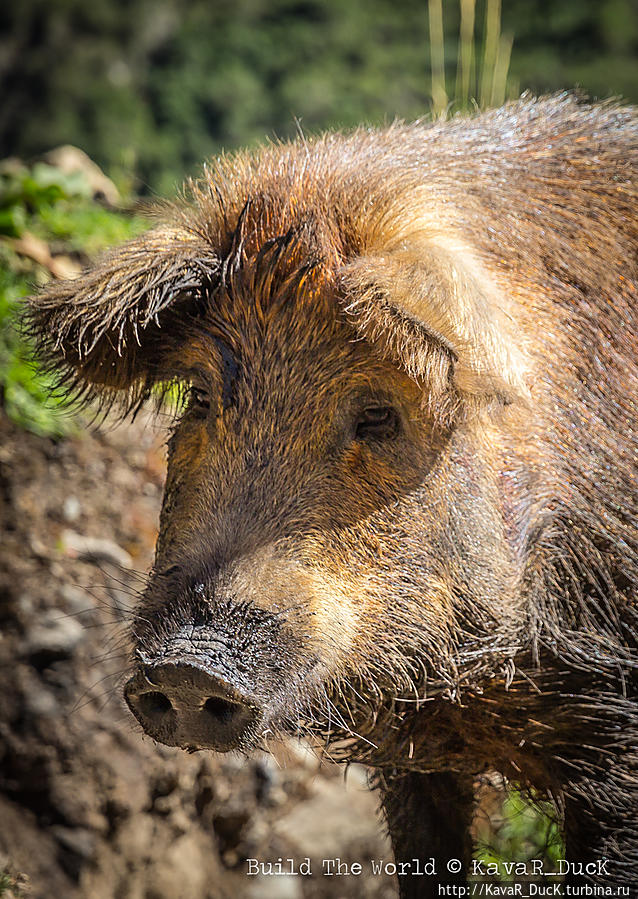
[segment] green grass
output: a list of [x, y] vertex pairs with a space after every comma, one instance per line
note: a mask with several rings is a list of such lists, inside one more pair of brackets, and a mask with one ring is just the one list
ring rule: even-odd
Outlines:
[[485, 0], [482, 35], [477, 27], [477, 0], [460, 0], [460, 19], [457, 48], [456, 78], [453, 92], [448, 90], [445, 55], [446, 45], [445, 38], [446, 32], [443, 0], [428, 0], [430, 43], [432, 113], [437, 119], [462, 110], [470, 111], [478, 107], [482, 109], [503, 105], [508, 89], [508, 76], [514, 35], [502, 30], [501, 11], [501, 0]]
[[124, 241], [142, 232], [149, 224], [142, 217], [108, 209], [92, 201], [90, 190], [82, 175], [67, 175], [48, 165], [40, 164], [28, 167], [12, 163], [0, 164], [0, 404], [8, 416], [22, 427], [37, 434], [56, 438], [72, 432], [75, 427], [73, 412], [55, 395], [51, 378], [38, 371], [33, 362], [31, 349], [18, 331], [17, 320], [22, 300], [43, 285], [50, 276], [46, 268], [20, 253], [16, 241], [28, 234], [42, 240], [56, 253], [61, 251], [76, 264], [86, 264], [90, 258], [110, 246]]

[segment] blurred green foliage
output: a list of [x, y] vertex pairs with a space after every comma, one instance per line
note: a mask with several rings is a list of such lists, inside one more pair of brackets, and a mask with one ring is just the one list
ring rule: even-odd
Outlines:
[[0, 870], [0, 897], [6, 896], [9, 899], [21, 899], [31, 894], [30, 885], [26, 876], [5, 868], [6, 869]]
[[[550, 806], [543, 803], [534, 803], [516, 790], [512, 790], [505, 795], [500, 815], [502, 819], [500, 826], [494, 828], [490, 834], [489, 845], [478, 845], [474, 857], [485, 865], [497, 864], [499, 871], [499, 879], [511, 882], [513, 878], [503, 867], [503, 862], [519, 861], [528, 862], [538, 858], [542, 861], [544, 873], [558, 869], [558, 860], [564, 857], [564, 843]], [[544, 875], [544, 883], [548, 879]]]
[[[119, 183], [134, 172], [137, 190], [170, 193], [186, 173], [194, 173], [207, 155], [274, 136], [294, 135], [296, 117], [305, 130], [426, 115], [431, 106], [430, 48], [427, 0], [258, 0], [91, 0], [6, 0], [0, 7], [0, 92], [0, 155], [33, 156], [64, 142], [80, 146]], [[514, 38], [506, 92], [510, 97], [527, 88], [538, 93], [579, 86], [597, 98], [617, 94], [638, 101], [638, 8], [633, 0], [502, 0], [502, 32]], [[454, 97], [460, 17], [460, 0], [442, 0], [446, 95]], [[481, 48], [473, 55], [469, 80], [471, 95], [480, 97]], [[482, 37], [490, 0], [476, 2], [474, 34]]]
[[56, 397], [52, 379], [33, 367], [31, 350], [16, 326], [16, 313], [23, 298], [48, 279], [49, 274], [41, 262], [37, 262], [21, 251], [20, 239], [38, 240], [38, 246], [48, 253], [50, 246], [63, 248], [65, 258], [76, 264], [113, 243], [119, 242], [141, 231], [148, 224], [141, 218], [105, 209], [92, 201], [90, 188], [81, 173], [67, 175], [48, 165], [39, 164], [29, 167], [17, 164], [5, 164], [0, 170], [0, 404], [11, 419], [35, 433], [57, 437], [73, 430], [73, 419], [67, 407]]

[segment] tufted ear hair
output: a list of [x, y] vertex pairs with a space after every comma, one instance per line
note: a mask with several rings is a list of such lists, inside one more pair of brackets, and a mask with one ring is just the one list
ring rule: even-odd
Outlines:
[[153, 230], [109, 253], [76, 279], [50, 282], [43, 291], [29, 299], [24, 316], [24, 331], [34, 340], [37, 361], [54, 374], [60, 393], [88, 400], [97, 397], [108, 406], [126, 390], [129, 409], [145, 397], [158, 376], [157, 351], [169, 311], [182, 304], [196, 303], [210, 283], [219, 277], [220, 261], [210, 245], [199, 234], [180, 228], [162, 227]]
[[437, 240], [403, 240], [399, 246], [384, 253], [361, 257], [345, 266], [341, 274], [347, 313], [356, 330], [403, 366], [412, 377], [425, 383], [436, 400], [450, 385], [459, 398], [475, 399], [497, 397], [507, 404], [528, 396], [527, 380], [529, 360], [510, 308], [511, 303], [481, 263], [467, 248], [441, 237]]

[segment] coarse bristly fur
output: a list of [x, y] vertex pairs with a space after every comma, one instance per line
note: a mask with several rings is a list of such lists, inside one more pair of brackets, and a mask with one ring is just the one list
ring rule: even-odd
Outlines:
[[[168, 477], [155, 565], [135, 626], [138, 657], [147, 665], [175, 653], [186, 626], [207, 664], [241, 681], [257, 714], [238, 744], [247, 749], [279, 731], [324, 735], [330, 755], [376, 765], [397, 859], [436, 856], [441, 880], [466, 877], [474, 778], [495, 768], [513, 782], [552, 798], [563, 817], [569, 861], [605, 864], [592, 878], [597, 883], [638, 884], [638, 560], [636, 398], [638, 394], [637, 229], [638, 118], [635, 110], [612, 103], [591, 105], [564, 94], [436, 123], [398, 124], [276, 145], [213, 162], [183, 202], [162, 209], [162, 225], [108, 255], [77, 280], [53, 283], [31, 301], [26, 320], [44, 364], [58, 373], [63, 391], [133, 410], [161, 384], [180, 383], [192, 392], [170, 442]], [[405, 876], [402, 895], [438, 895], [436, 883]], [[462, 873], [446, 875], [445, 859], [462, 856]]]

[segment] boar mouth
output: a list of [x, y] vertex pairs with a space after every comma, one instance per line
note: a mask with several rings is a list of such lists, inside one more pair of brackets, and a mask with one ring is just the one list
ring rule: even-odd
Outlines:
[[151, 665], [146, 665], [129, 680], [124, 689], [124, 697], [131, 711], [147, 733], [155, 739], [167, 745], [188, 749], [211, 749], [224, 752], [245, 745], [253, 740], [256, 727], [261, 716], [257, 704], [243, 691], [229, 680], [230, 674], [211, 668], [199, 656], [183, 655], [178, 659], [166, 659]]

